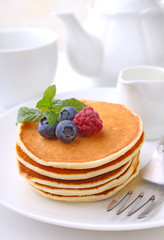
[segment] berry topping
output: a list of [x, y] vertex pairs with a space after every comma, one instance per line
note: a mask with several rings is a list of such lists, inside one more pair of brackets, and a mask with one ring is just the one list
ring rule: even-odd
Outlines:
[[100, 118], [98, 113], [94, 111], [95, 110], [91, 107], [85, 107], [80, 112], [76, 114], [74, 119], [73, 120], [73, 121], [77, 127], [79, 133], [84, 136], [90, 136], [96, 133], [102, 129], [103, 125], [102, 120]]
[[70, 120], [64, 120], [62, 121], [57, 125], [56, 130], [56, 135], [58, 139], [66, 143], [69, 143], [73, 141], [77, 135], [78, 131], [76, 125]]
[[47, 117], [45, 117], [41, 119], [39, 124], [38, 127], [39, 134], [43, 137], [50, 139], [55, 138], [56, 136], [55, 132], [56, 130], [56, 126], [58, 125], [59, 121], [57, 120], [55, 124], [51, 127], [50, 126], [47, 119], [45, 118]]
[[77, 110], [73, 107], [69, 106], [65, 106], [67, 107], [63, 107], [60, 112], [59, 115], [59, 117], [60, 121], [67, 120], [73, 120], [76, 114], [77, 114]]

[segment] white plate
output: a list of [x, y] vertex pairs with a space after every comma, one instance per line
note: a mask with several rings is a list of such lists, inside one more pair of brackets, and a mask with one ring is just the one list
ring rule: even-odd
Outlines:
[[[151, 228], [159, 226], [164, 226], [164, 206], [159, 208], [156, 212], [147, 219], [139, 220], [135, 216], [127, 218], [124, 214], [121, 216], [116, 216], [114, 211], [107, 213], [106, 208], [110, 200], [106, 200], [92, 203], [69, 203], [54, 201], [45, 198], [34, 192], [22, 177], [18, 173], [16, 163], [14, 147], [15, 147], [16, 127], [15, 123], [16, 123], [17, 112], [20, 106], [8, 111], [0, 116], [0, 171], [0, 203], [9, 208], [25, 216], [41, 221], [57, 225], [70, 227], [74, 228], [94, 230], [129, 230]], [[99, 88], [90, 90], [57, 94], [59, 98], [67, 98], [74, 97], [88, 99], [103, 100], [111, 102], [117, 102], [116, 95], [116, 90], [113, 88]], [[141, 166], [143, 166], [149, 159], [158, 142], [145, 142], [142, 149], [141, 156]], [[33, 107], [37, 101], [32, 101], [23, 105]]]

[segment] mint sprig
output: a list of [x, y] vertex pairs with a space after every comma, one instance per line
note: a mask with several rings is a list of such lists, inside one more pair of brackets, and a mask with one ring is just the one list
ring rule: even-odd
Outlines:
[[56, 113], [52, 111], [46, 111], [45, 110], [44, 115], [46, 118], [50, 126], [52, 127], [55, 123], [57, 119], [58, 118]]
[[51, 109], [51, 105], [54, 98], [56, 94], [56, 86], [54, 85], [50, 86], [45, 90], [45, 91], [43, 95], [42, 99], [37, 102], [36, 107], [37, 108], [41, 110], [47, 110]]
[[17, 120], [18, 123], [20, 123], [24, 121], [36, 122], [40, 120], [43, 115], [43, 112], [40, 110], [32, 108], [25, 107], [21, 107], [18, 111]]
[[46, 117], [51, 127], [54, 125], [57, 119], [59, 120], [59, 113], [63, 107], [67, 106], [71, 106], [75, 108], [78, 112], [82, 110], [86, 105], [75, 98], [73, 98], [62, 100], [58, 99], [54, 99], [56, 94], [56, 87], [57, 86], [53, 85], [47, 88], [44, 93], [42, 99], [38, 101], [35, 108], [21, 107], [18, 111], [17, 119], [17, 123], [21, 123], [25, 121], [32, 122], [38, 122], [42, 117]]

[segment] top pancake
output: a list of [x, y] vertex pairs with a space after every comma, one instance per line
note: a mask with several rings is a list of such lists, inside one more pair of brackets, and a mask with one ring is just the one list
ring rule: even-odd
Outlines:
[[37, 128], [38, 126], [38, 122], [36, 123], [24, 122], [18, 126], [17, 143], [26, 154], [35, 161], [39, 163], [44, 165], [62, 168], [73, 168], [77, 169], [88, 168], [99, 166], [106, 163], [114, 160], [125, 153], [134, 146], [134, 145], [139, 139], [143, 132], [143, 127], [142, 122], [139, 116], [134, 113], [123, 105], [111, 103], [96, 101], [83, 101], [85, 104], [94, 108], [94, 110], [98, 112], [103, 122], [103, 129], [96, 134], [89, 137], [84, 137], [79, 134], [73, 142], [69, 143], [64, 143], [57, 139], [46, 139], [39, 135]]

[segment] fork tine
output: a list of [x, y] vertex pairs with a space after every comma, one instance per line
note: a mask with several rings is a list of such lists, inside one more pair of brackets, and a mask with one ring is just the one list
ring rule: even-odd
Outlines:
[[152, 204], [147, 207], [138, 217], [140, 219], [145, 217], [153, 211], [163, 203], [164, 199], [164, 198], [161, 198], [157, 201], [152, 202]]
[[139, 200], [139, 198], [142, 198], [144, 193], [142, 192], [135, 191], [135, 192], [131, 194], [127, 200], [123, 205], [117, 212], [116, 214], [118, 215], [125, 211], [128, 207], [129, 207], [137, 200]]
[[121, 190], [123, 191], [118, 192], [114, 198], [109, 204], [110, 205], [108, 205], [106, 210], [109, 211], [111, 211], [113, 209], [121, 202], [129, 195], [133, 192], [129, 190], [129, 191], [126, 189]]
[[138, 211], [147, 204], [151, 201], [154, 201], [155, 200], [155, 196], [153, 195], [150, 197], [145, 199], [145, 197], [141, 199], [141, 201], [127, 213], [127, 216], [131, 216], [132, 215]]

